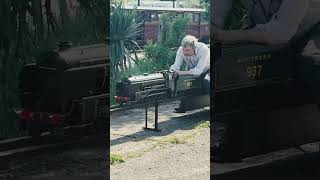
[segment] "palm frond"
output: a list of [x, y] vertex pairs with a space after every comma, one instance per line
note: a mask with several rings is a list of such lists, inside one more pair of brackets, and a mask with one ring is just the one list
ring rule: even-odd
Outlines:
[[[143, 31], [142, 27], [143, 21], [139, 21], [135, 10], [128, 10], [124, 9], [123, 3], [118, 4], [112, 9], [110, 19], [111, 46], [110, 53], [111, 61], [114, 71], [120, 70], [123, 71], [128, 69], [127, 64], [131, 67], [131, 59], [132, 61], [131, 52], [132, 49], [140, 48], [134, 40], [134, 38], [140, 35]], [[114, 73], [117, 74], [117, 72]]]

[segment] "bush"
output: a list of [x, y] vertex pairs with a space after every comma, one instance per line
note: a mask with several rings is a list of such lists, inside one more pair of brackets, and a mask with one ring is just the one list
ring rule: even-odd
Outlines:
[[[190, 20], [190, 17], [177, 16], [169, 13], [161, 15], [161, 21], [162, 27], [161, 38], [160, 42], [155, 42], [149, 41], [144, 47], [145, 57], [138, 61], [136, 65], [130, 68], [119, 71], [117, 76], [110, 81], [110, 104], [113, 105], [115, 104], [114, 96], [116, 95], [116, 82], [130, 75], [140, 75], [144, 73], [152, 73], [163, 70], [169, 70], [170, 66], [174, 63], [177, 49], [180, 45], [181, 41], [185, 35], [186, 28]], [[111, 69], [111, 72], [114, 72], [114, 69]], [[111, 36], [111, 42], [113, 39]], [[110, 35], [113, 36], [114, 34]]]
[[161, 38], [161, 42], [154, 42], [150, 41], [144, 47], [145, 54], [145, 58], [139, 62], [138, 67], [141, 72], [146, 72], [151, 73], [162, 70], [168, 70], [175, 60], [176, 52], [182, 40], [186, 35], [185, 31], [188, 24], [190, 20], [190, 17], [177, 16], [169, 13], [161, 15], [161, 21], [162, 27]]
[[177, 49], [172, 49], [168, 47], [162, 45], [158, 43], [148, 42], [146, 46], [144, 47], [145, 53], [145, 58], [139, 62], [138, 66], [140, 70], [141, 71], [151, 73], [156, 71], [169, 69], [170, 65], [174, 63], [176, 52]]
[[171, 48], [180, 46], [181, 41], [186, 35], [186, 30], [187, 26], [190, 21], [191, 18], [188, 16], [175, 15], [170, 13], [167, 13], [162, 15], [160, 19], [162, 27], [161, 38], [160, 44], [161, 44], [167, 47]]

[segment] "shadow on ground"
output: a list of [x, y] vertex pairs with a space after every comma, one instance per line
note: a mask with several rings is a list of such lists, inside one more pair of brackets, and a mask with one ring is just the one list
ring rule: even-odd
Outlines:
[[[209, 120], [210, 118], [210, 110], [201, 110], [203, 111], [192, 113], [194, 114], [189, 114], [189, 113], [185, 115], [177, 117], [173, 117], [165, 121], [161, 122], [159, 122], [159, 127], [161, 130], [161, 132], [149, 131], [143, 130], [141, 127], [141, 131], [132, 134], [128, 134], [124, 136], [110, 140], [110, 145], [116, 145], [132, 141], [132, 139], [143, 140], [150, 137], [154, 137], [165, 136], [172, 133], [177, 130], [190, 130], [194, 128], [197, 124], [204, 120]], [[151, 124], [148, 126], [151, 127]], [[145, 124], [140, 124], [143, 125]]]

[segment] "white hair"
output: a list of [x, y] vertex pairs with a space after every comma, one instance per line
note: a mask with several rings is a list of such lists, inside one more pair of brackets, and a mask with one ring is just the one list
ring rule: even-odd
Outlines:
[[181, 46], [186, 47], [184, 48], [190, 47], [194, 49], [196, 49], [196, 44], [198, 41], [199, 40], [195, 37], [191, 35], [188, 35], [184, 37], [181, 43]]

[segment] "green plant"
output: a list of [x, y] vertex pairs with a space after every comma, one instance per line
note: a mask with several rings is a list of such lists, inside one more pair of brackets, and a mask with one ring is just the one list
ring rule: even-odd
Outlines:
[[231, 12], [228, 16], [226, 20], [226, 29], [239, 29], [246, 28], [248, 25], [249, 20], [248, 22], [247, 10], [245, 6], [243, 5], [241, 1], [235, 1], [233, 4], [233, 6]]
[[141, 61], [138, 66], [141, 71], [150, 72], [154, 72], [156, 71], [169, 69], [170, 65], [172, 65], [174, 62], [175, 57], [177, 49], [172, 49], [166, 46], [162, 45], [158, 43], [154, 43], [150, 41], [147, 44], [144, 48], [145, 52], [145, 58], [141, 60]]
[[156, 146], [162, 146], [174, 144], [183, 144], [187, 143], [187, 140], [194, 137], [193, 134], [191, 134], [187, 133], [189, 134], [175, 135], [171, 135], [156, 141]]
[[197, 129], [206, 128], [210, 128], [210, 121], [206, 120], [204, 120], [200, 122], [193, 128]]
[[129, 64], [129, 69], [131, 66], [131, 60], [135, 60], [131, 56], [130, 50], [134, 50], [139, 47], [133, 39], [142, 32], [142, 27], [141, 29], [142, 22], [138, 22], [135, 10], [132, 11], [124, 9], [124, 7], [122, 3], [116, 4], [111, 13], [110, 20], [110, 33], [112, 34], [111, 39], [110, 55], [111, 63], [111, 79], [113, 80], [117, 79], [118, 73], [120, 71], [124, 71], [128, 69], [126, 64]]
[[145, 58], [139, 62], [138, 66], [141, 72], [154, 72], [162, 70], [168, 70], [170, 66], [174, 63], [177, 49], [180, 45], [181, 41], [185, 35], [185, 31], [187, 26], [190, 21], [189, 17], [176, 16], [170, 13], [167, 13], [162, 15], [160, 19], [162, 27], [161, 36], [161, 42], [155, 42], [149, 41], [144, 47], [145, 54]]
[[210, 0], [200, 0], [201, 7], [205, 9], [205, 11], [203, 15], [203, 19], [209, 22], [210, 22]]
[[110, 158], [111, 162], [110, 160], [111, 165], [118, 164], [116, 163], [121, 163], [125, 162], [123, 156], [120, 154], [110, 154]]
[[179, 47], [182, 39], [186, 36], [186, 30], [187, 26], [190, 22], [190, 17], [188, 16], [176, 15], [169, 13], [161, 16], [160, 20], [163, 27], [162, 38], [161, 44], [167, 47], [171, 48], [175, 47]]

